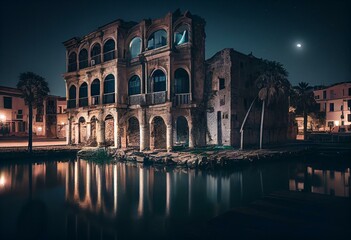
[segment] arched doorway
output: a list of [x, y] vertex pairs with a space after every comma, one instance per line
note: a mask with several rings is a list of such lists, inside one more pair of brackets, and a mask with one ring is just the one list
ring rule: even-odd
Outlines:
[[189, 144], [189, 132], [188, 123], [185, 117], [183, 116], [179, 116], [176, 121], [176, 130], [177, 134], [176, 136], [177, 144], [183, 145], [184, 146], [188, 146]]
[[166, 149], [166, 125], [162, 117], [157, 116], [152, 120], [151, 125], [151, 148], [156, 149]]
[[135, 117], [131, 117], [130, 119], [129, 117], [128, 124], [127, 138], [128, 140], [127, 145], [131, 147], [139, 147], [140, 145], [140, 133], [139, 122], [137, 118]]
[[112, 115], [107, 115], [105, 119], [105, 142], [106, 146], [113, 146], [114, 144], [114, 119]]
[[86, 141], [87, 133], [86, 122], [84, 118], [85, 117], [80, 117], [79, 120], [79, 124], [78, 122], [79, 128], [79, 134], [78, 143], [85, 143]]

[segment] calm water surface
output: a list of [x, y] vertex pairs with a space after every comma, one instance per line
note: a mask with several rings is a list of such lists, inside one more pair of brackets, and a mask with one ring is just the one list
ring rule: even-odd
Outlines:
[[321, 164], [308, 164], [296, 161], [292, 162], [276, 162], [263, 165], [240, 168], [235, 170], [205, 171], [164, 167], [155, 167], [124, 163], [110, 164], [98, 164], [80, 160], [63, 159], [59, 161], [43, 161], [39, 163], [28, 163], [20, 164], [0, 163], [0, 239], [14, 239], [30, 235], [39, 236], [43, 239], [122, 239], [158, 237], [178, 239], [206, 224], [209, 219], [232, 208], [245, 205], [273, 191], [283, 190], [312, 192], [350, 198], [350, 167]]

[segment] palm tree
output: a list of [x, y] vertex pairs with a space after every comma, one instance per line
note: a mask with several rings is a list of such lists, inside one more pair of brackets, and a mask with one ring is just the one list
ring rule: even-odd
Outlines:
[[290, 84], [287, 78], [288, 77], [288, 73], [281, 63], [273, 61], [264, 60], [263, 65], [262, 64], [263, 69], [257, 79], [257, 85], [259, 89], [258, 96], [262, 103], [261, 121], [260, 128], [260, 149], [262, 149], [263, 135], [263, 129], [265, 109], [265, 105], [269, 106], [270, 105], [278, 100], [286, 94], [290, 86]]
[[49, 89], [48, 84], [44, 78], [32, 72], [26, 72], [20, 74], [19, 81], [17, 84], [17, 88], [22, 92], [25, 102], [29, 109], [29, 126], [28, 145], [28, 149], [29, 153], [32, 153], [32, 137], [33, 131], [32, 127], [33, 117], [33, 109], [40, 105], [42, 105], [44, 97], [47, 96], [50, 90]]
[[304, 139], [306, 139], [307, 131], [307, 118], [308, 114], [311, 109], [315, 104], [316, 103], [314, 98], [313, 89], [308, 83], [304, 82], [299, 82], [298, 86], [294, 87], [295, 93], [293, 96], [293, 105], [295, 105], [297, 109], [297, 111], [299, 111], [303, 113], [304, 125]]

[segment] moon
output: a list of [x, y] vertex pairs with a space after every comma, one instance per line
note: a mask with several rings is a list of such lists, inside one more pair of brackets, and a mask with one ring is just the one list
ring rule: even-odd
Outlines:
[[302, 44], [301, 43], [297, 43], [296, 46], [297, 48], [301, 48], [302, 46]]

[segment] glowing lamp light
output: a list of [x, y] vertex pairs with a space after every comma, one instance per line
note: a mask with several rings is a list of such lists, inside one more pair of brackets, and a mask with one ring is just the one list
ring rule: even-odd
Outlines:
[[61, 125], [65, 125], [65, 123], [63, 122], [61, 122]]
[[340, 122], [338, 120], [334, 122], [335, 124], [335, 126], [339, 126]]
[[2, 114], [0, 114], [0, 121], [6, 121], [6, 116]]
[[1, 176], [0, 179], [0, 186], [2, 186], [2, 188], [5, 184], [5, 180], [4, 176]]
[[38, 127], [37, 129], [40, 133], [42, 131], [42, 127]]

